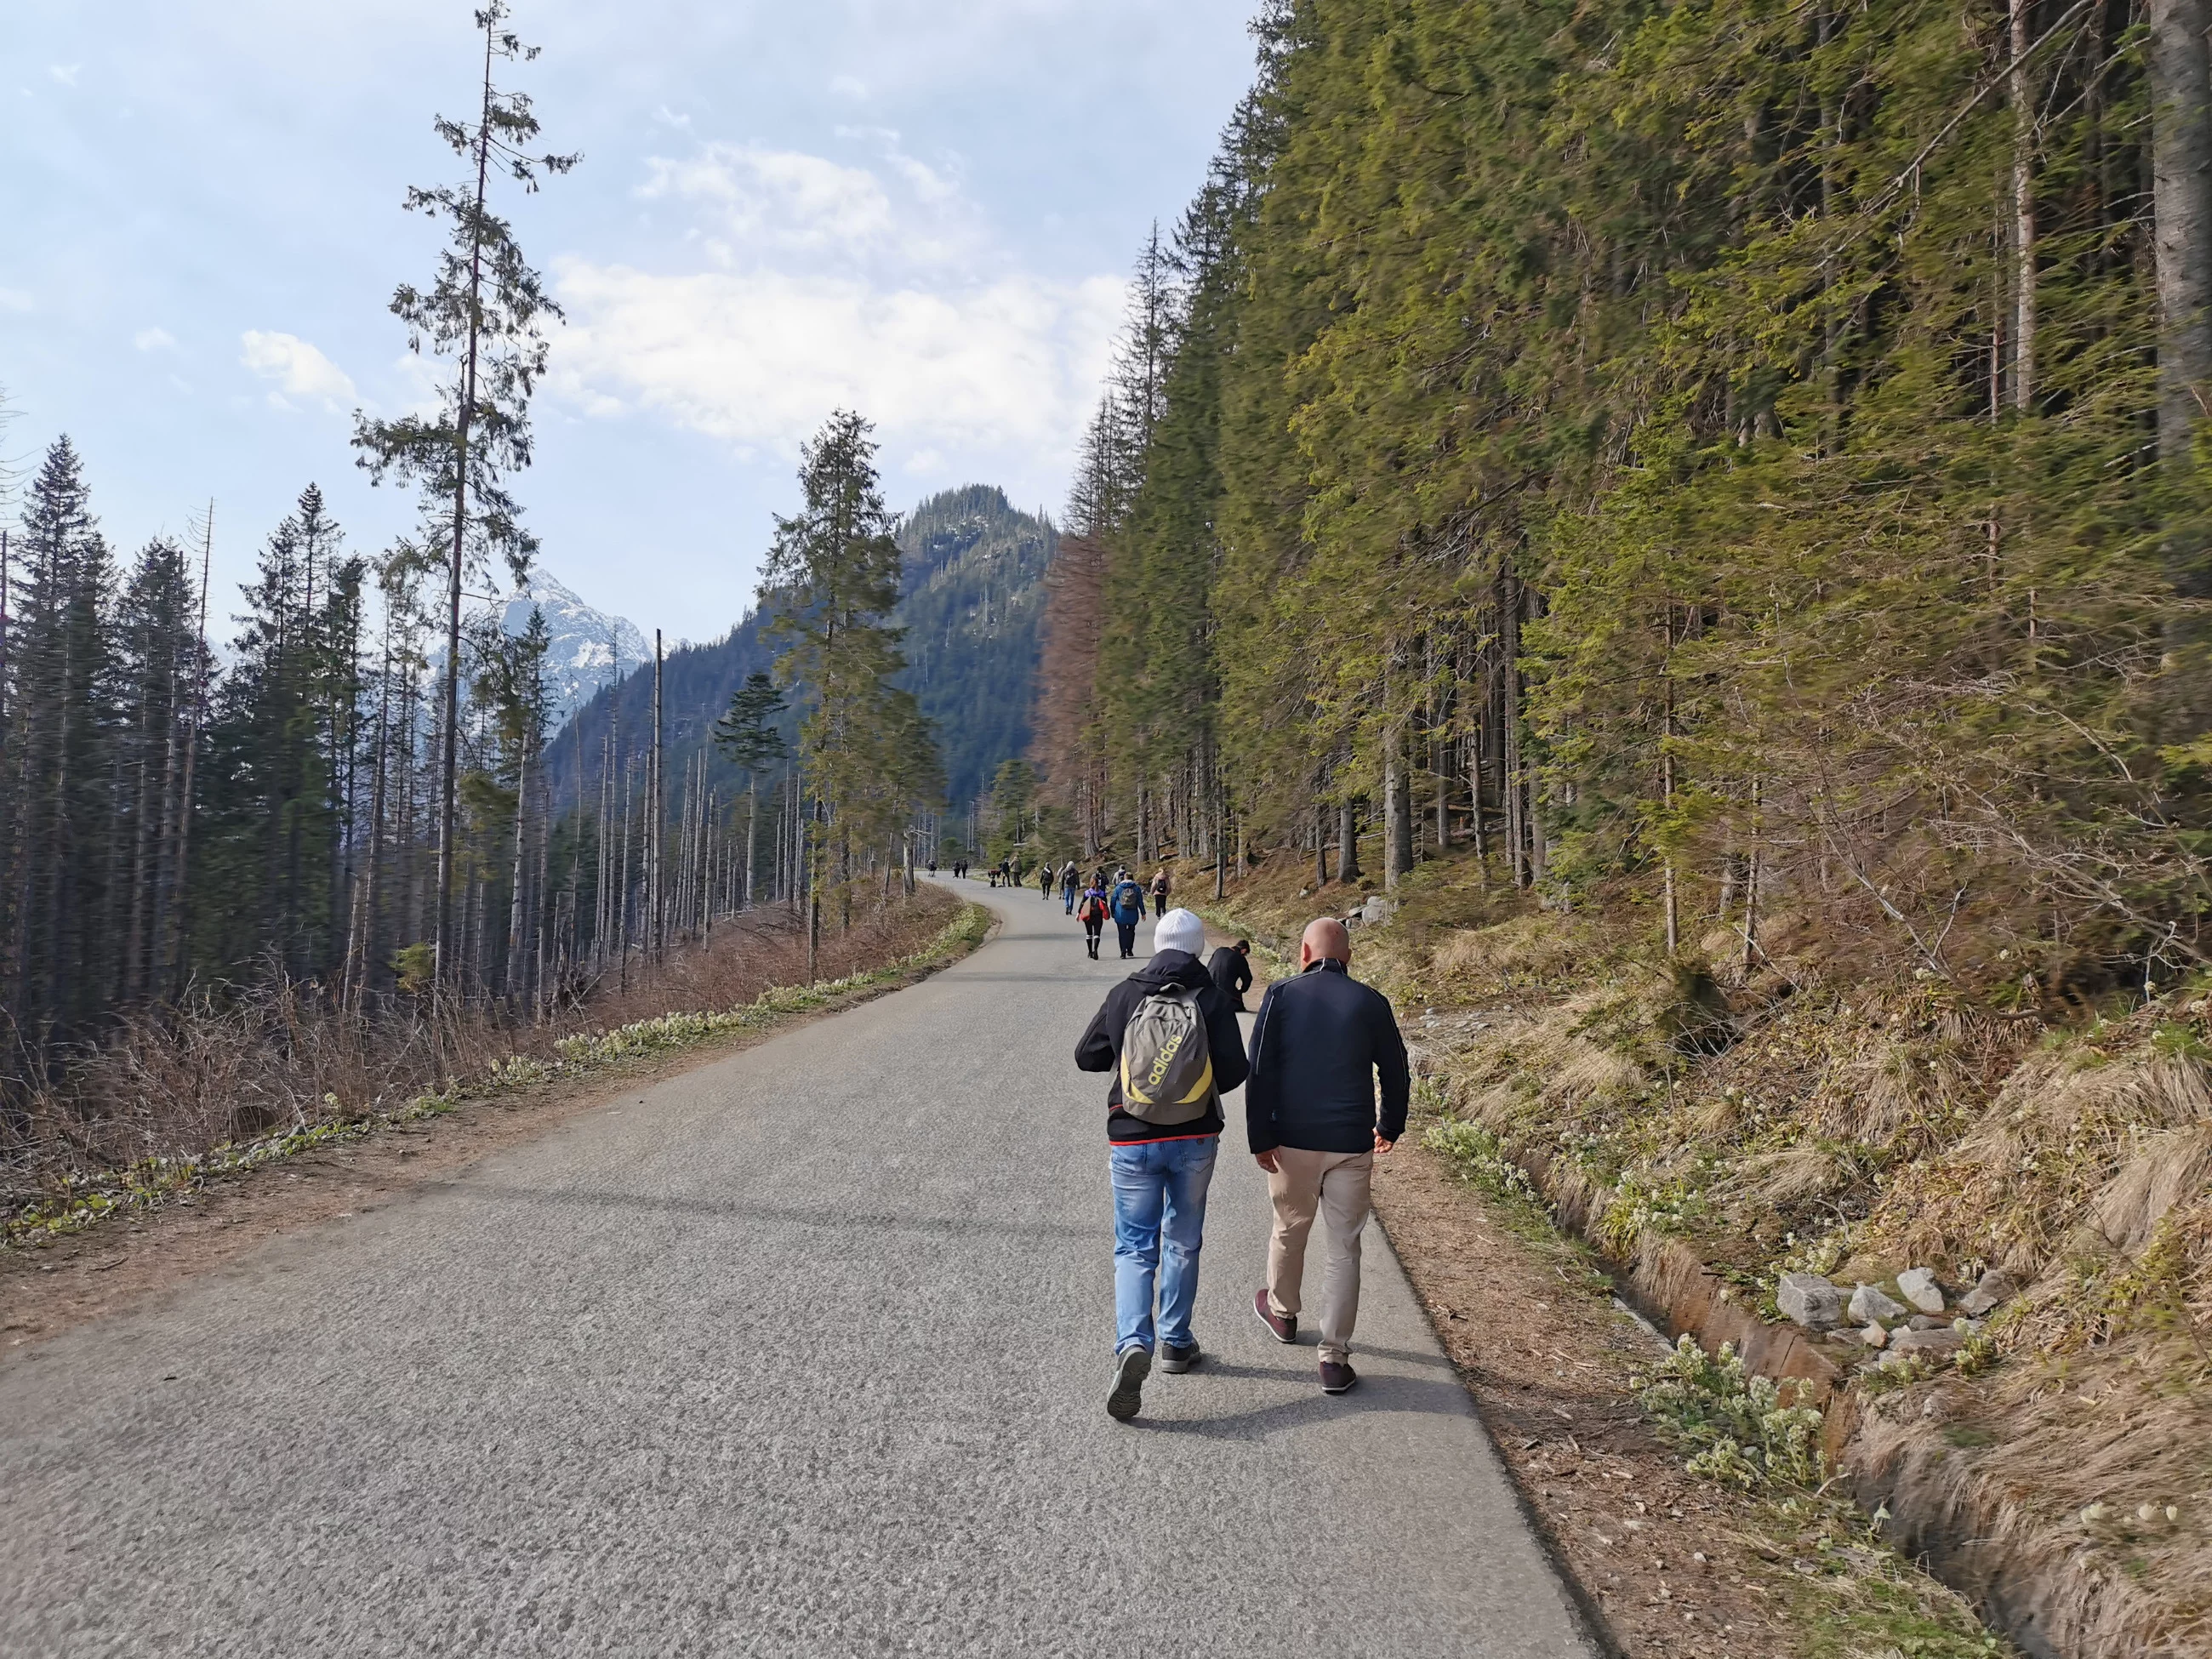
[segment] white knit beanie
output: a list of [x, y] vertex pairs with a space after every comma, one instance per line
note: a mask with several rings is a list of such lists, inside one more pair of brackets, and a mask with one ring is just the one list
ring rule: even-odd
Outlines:
[[1205, 927], [1201, 918], [1188, 909], [1178, 908], [1170, 911], [1158, 921], [1153, 937], [1154, 951], [1181, 951], [1194, 956], [1201, 951], [1205, 940]]

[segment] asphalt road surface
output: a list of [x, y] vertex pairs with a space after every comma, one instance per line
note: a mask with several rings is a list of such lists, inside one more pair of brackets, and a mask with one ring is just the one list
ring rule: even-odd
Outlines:
[[1012, 891], [997, 939], [930, 981], [635, 1092], [384, 1209], [281, 1237], [140, 1312], [79, 1328], [0, 1368], [0, 1655], [826, 1655], [1569, 1656], [1590, 1650], [1380, 1231], [1370, 1234], [1352, 1395], [1322, 1395], [1311, 1345], [1275, 1346], [1249, 1310], [1264, 1259], [1265, 1184], [1243, 1150], [1236, 1102], [1212, 1193], [1197, 1334], [1209, 1358], [1188, 1376], [1154, 1375], [1135, 1424], [1107, 1419], [1112, 1291], [1103, 1079], [1073, 1071], [1072, 1046], [1121, 964], [1089, 962], [1060, 904]]

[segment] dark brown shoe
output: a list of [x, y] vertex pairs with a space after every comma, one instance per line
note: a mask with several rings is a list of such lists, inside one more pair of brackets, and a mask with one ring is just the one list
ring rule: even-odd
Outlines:
[[1319, 1371], [1322, 1389], [1326, 1394], [1340, 1395], [1349, 1392], [1358, 1382], [1358, 1375], [1348, 1363], [1324, 1361], [1320, 1362]]
[[1256, 1316], [1278, 1342], [1287, 1345], [1295, 1342], [1297, 1335], [1297, 1316], [1279, 1316], [1272, 1312], [1267, 1291], [1263, 1288], [1255, 1292], [1254, 1306]]

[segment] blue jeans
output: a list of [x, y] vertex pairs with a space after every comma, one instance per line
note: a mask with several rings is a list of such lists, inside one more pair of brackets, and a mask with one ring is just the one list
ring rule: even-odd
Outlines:
[[1072, 915], [1075, 909], [1076, 890], [1073, 888], [1063, 889], [1066, 913]]
[[1182, 1349], [1195, 1346], [1191, 1334], [1207, 1194], [1218, 1147], [1218, 1136], [1114, 1146], [1109, 1157], [1115, 1213], [1116, 1352], [1155, 1346], [1154, 1301], [1157, 1283], [1159, 1341]]

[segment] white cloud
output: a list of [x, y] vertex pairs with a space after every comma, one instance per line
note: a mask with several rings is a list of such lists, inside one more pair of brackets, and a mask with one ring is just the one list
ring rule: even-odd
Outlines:
[[81, 64], [48, 65], [47, 76], [56, 82], [65, 87], [74, 88], [77, 86], [82, 66]]
[[857, 77], [848, 74], [839, 74], [830, 80], [829, 89], [833, 94], [858, 101], [866, 101], [869, 95], [866, 83]]
[[854, 408], [876, 422], [891, 465], [929, 471], [957, 454], [1039, 479], [1058, 477], [1073, 460], [1121, 315], [1124, 284], [1117, 276], [1060, 283], [1024, 271], [997, 242], [963, 188], [957, 158], [931, 166], [904, 154], [896, 131], [858, 127], [837, 134], [873, 153], [868, 166], [759, 145], [705, 143], [686, 159], [654, 158], [640, 193], [690, 216], [693, 270], [653, 270], [574, 257], [554, 261], [557, 293], [570, 321], [555, 337], [551, 390], [586, 419], [646, 412], [749, 453], [788, 457], [834, 408]]
[[568, 259], [557, 264], [559, 295], [572, 320], [556, 342], [554, 387], [596, 414], [643, 408], [744, 449], [791, 453], [835, 407], [853, 407], [877, 422], [882, 437], [903, 446], [976, 446], [1024, 457], [1046, 468], [1070, 457], [1095, 391], [1123, 299], [1120, 278], [1101, 277], [1068, 286], [1018, 274], [933, 292], [913, 284], [879, 288], [858, 278], [815, 278], [767, 270], [665, 276]]
[[643, 196], [694, 203], [712, 211], [714, 229], [735, 244], [719, 250], [726, 258], [770, 252], [864, 252], [889, 240], [894, 222], [891, 200], [873, 173], [804, 153], [715, 142], [684, 161], [651, 157]]
[[314, 346], [289, 333], [247, 331], [241, 337], [241, 365], [276, 386], [270, 400], [279, 407], [289, 407], [289, 397], [319, 401], [335, 413], [357, 398], [352, 380]]
[[35, 309], [33, 297], [28, 293], [20, 289], [0, 288], [0, 310], [24, 313], [29, 313]]
[[404, 353], [394, 361], [394, 375], [404, 390], [405, 412], [429, 420], [438, 418], [443, 408], [443, 388], [430, 362], [418, 354]]
[[132, 343], [138, 351], [149, 353], [154, 351], [176, 349], [177, 342], [165, 329], [155, 326], [141, 330], [133, 336]]

